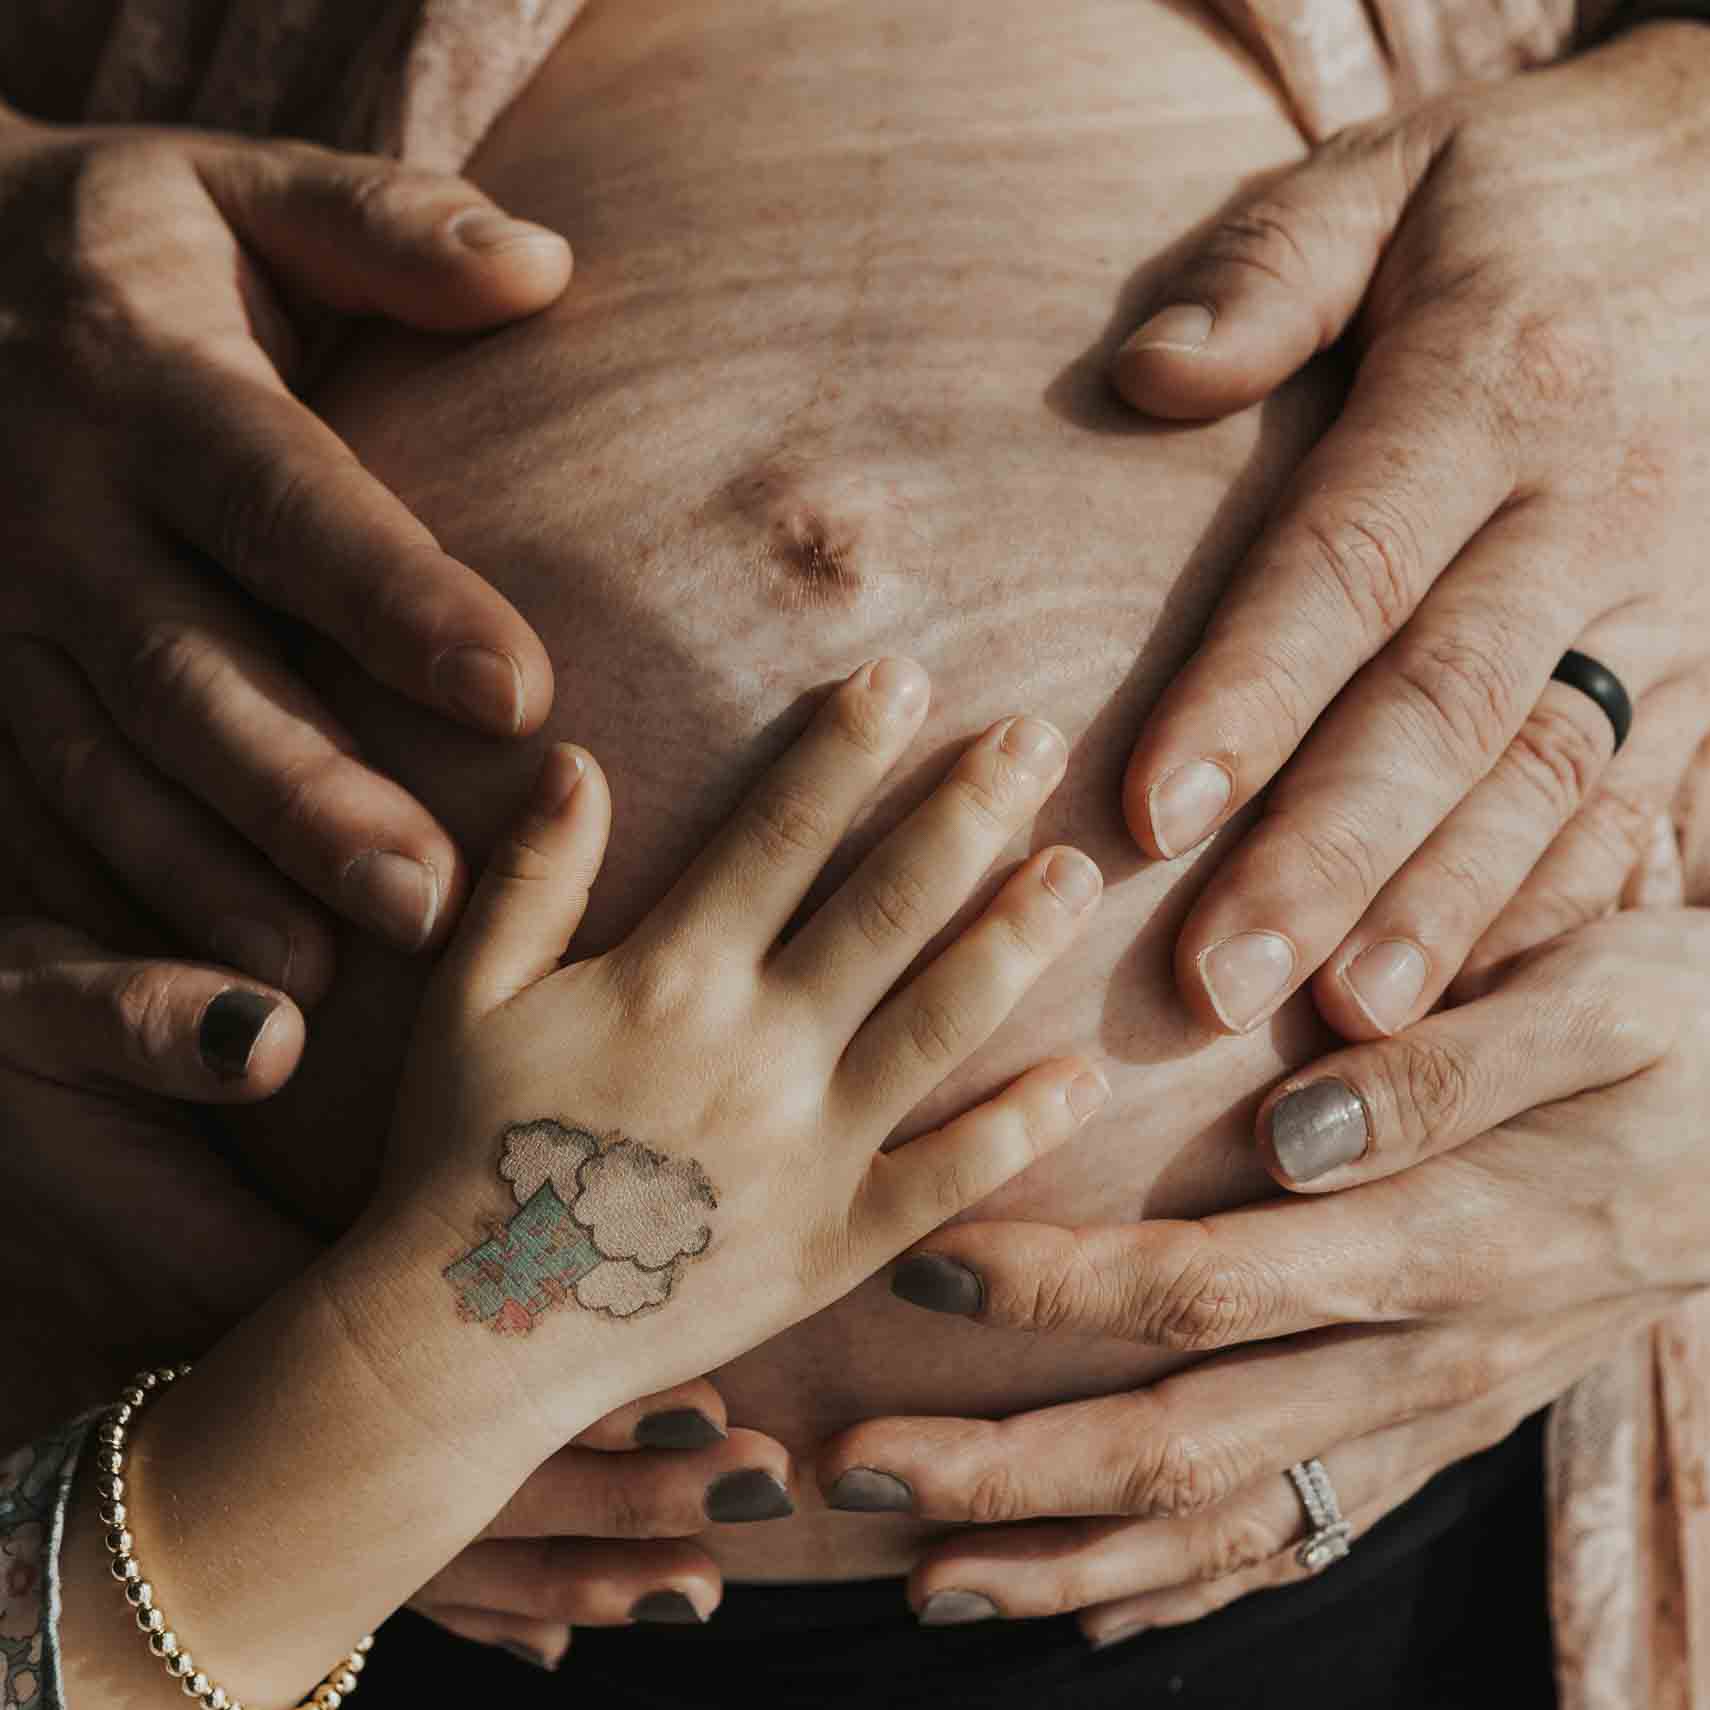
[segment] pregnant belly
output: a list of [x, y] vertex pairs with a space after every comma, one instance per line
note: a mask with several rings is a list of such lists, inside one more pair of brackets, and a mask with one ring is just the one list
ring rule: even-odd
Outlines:
[[[465, 344], [378, 333], [350, 351], [321, 403], [352, 444], [458, 554], [493, 578], [541, 632], [558, 666], [558, 699], [546, 734], [586, 742], [611, 774], [617, 819], [611, 852], [581, 944], [593, 950], [621, 938], [804, 717], [817, 691], [875, 653], [906, 652], [932, 671], [936, 698], [925, 734], [853, 839], [832, 880], [938, 777], [955, 746], [1006, 711], [1036, 709], [1070, 736], [1072, 773], [1027, 840], [1077, 842], [1108, 876], [1102, 924], [910, 1125], [915, 1132], [1049, 1053], [1088, 1051], [1107, 1068], [1115, 1096], [1075, 1145], [1011, 1184], [983, 1214], [1073, 1222], [1198, 1213], [1268, 1191], [1247, 1136], [1258, 1093], [1320, 1042], [1299, 1005], [1250, 1040], [1214, 1040], [1191, 1024], [1172, 994], [1171, 942], [1207, 860], [1144, 864], [1119, 823], [1118, 784], [1128, 744], [1332, 399], [1327, 377], [1310, 377], [1261, 410], [1205, 429], [1164, 431], [1130, 419], [1105, 394], [1100, 362], [1133, 308], [1134, 269], [1209, 214], [1244, 178], [1299, 148], [1270, 91], [1190, 16], [1124, 1], [801, 4], [628, 0], [591, 10], [483, 150], [473, 174], [515, 209], [561, 227], [577, 245], [578, 277], [564, 303], [528, 325]], [[1130, 1385], [1165, 1369], [1154, 1350], [981, 1331], [901, 1305], [876, 1281], [717, 1375], [734, 1417], [808, 1452], [824, 1433], [876, 1412], [998, 1414]], [[241, 1116], [240, 1141], [281, 1196], [331, 1227], [348, 1219], [366, 1191], [422, 969], [353, 941], [299, 1077], [274, 1108]], [[326, 688], [375, 761], [400, 776], [478, 856], [531, 774], [535, 752], [481, 742], [329, 667]], [[904, 1521], [828, 1514], [808, 1489], [794, 1520], [716, 1532], [711, 1545], [734, 1578], [846, 1577], [905, 1570], [919, 1532]]]

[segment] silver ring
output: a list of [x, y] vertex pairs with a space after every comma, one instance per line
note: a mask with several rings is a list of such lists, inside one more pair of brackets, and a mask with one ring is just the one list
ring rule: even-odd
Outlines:
[[1322, 1462], [1314, 1458], [1291, 1466], [1286, 1470], [1313, 1528], [1311, 1535], [1296, 1548], [1296, 1561], [1310, 1572], [1317, 1573], [1350, 1554], [1351, 1526], [1342, 1516], [1336, 1495]]

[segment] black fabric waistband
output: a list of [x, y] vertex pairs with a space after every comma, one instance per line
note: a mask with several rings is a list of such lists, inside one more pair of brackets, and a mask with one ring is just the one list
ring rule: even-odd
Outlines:
[[[1543, 1587], [1542, 1415], [1535, 1416], [1503, 1443], [1444, 1472], [1358, 1542], [1351, 1557], [1315, 1579], [1247, 1599], [1187, 1627], [1157, 1630], [1095, 1653], [1069, 1617], [922, 1629], [905, 1603], [901, 1579], [803, 1585], [732, 1584], [708, 1625], [578, 1630], [563, 1670], [555, 1677], [456, 1641], [408, 1615], [388, 1625], [363, 1687], [367, 1710], [432, 1701], [558, 1707], [592, 1698], [605, 1710], [829, 1710], [858, 1705], [864, 1710], [1049, 1710], [1115, 1710], [1155, 1702], [1179, 1710], [1300, 1710], [1315, 1699], [1328, 1706], [1469, 1710], [1486, 1702], [1518, 1710], [1553, 1705]], [[1501, 1696], [1478, 1697], [1480, 1672], [1496, 1642], [1505, 1660]]]

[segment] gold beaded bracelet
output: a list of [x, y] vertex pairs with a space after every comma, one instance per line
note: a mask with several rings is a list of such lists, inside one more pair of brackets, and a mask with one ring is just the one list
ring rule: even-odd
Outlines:
[[[97, 1427], [96, 1488], [102, 1500], [98, 1516], [107, 1530], [105, 1542], [112, 1559], [110, 1571], [120, 1586], [153, 1655], [162, 1661], [168, 1674], [179, 1682], [184, 1694], [210, 1710], [243, 1710], [243, 1705], [201, 1671], [168, 1626], [135, 1554], [124, 1502], [124, 1452], [129, 1424], [151, 1398], [191, 1371], [190, 1363], [140, 1372]], [[296, 1710], [337, 1710], [356, 1689], [374, 1638], [366, 1634], [351, 1652], [299, 1706]]]

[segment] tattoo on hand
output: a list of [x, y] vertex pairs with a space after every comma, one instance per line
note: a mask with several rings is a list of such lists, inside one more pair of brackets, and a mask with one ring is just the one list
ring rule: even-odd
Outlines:
[[682, 1261], [706, 1250], [712, 1236], [706, 1213], [718, 1207], [712, 1186], [697, 1161], [667, 1157], [614, 1130], [605, 1135], [543, 1119], [510, 1126], [504, 1134], [498, 1173], [511, 1185], [519, 1210], [443, 1273], [456, 1293], [459, 1316], [503, 1334], [527, 1334], [543, 1314], [567, 1302], [620, 1319], [663, 1305], [674, 1289]]

